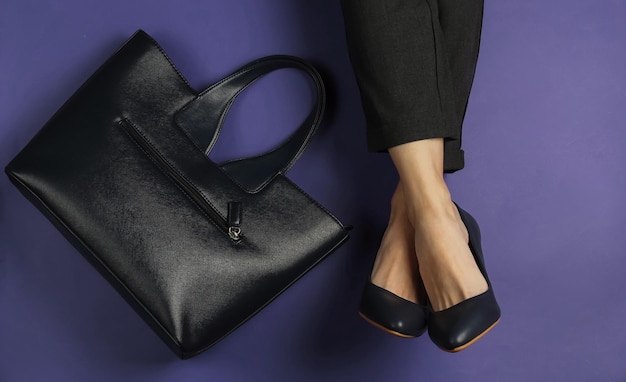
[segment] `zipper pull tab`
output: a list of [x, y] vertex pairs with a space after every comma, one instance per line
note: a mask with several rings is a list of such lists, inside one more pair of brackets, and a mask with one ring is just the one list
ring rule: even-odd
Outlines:
[[242, 235], [240, 225], [241, 227], [242, 211], [242, 202], [234, 202], [230, 201], [232, 202], [228, 202], [227, 222], [228, 228], [228, 234], [231, 239], [235, 241], [239, 241]]

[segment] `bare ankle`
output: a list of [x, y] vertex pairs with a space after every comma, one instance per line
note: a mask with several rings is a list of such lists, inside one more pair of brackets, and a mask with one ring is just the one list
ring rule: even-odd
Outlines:
[[442, 187], [438, 186], [434, 186], [426, 190], [422, 190], [414, 193], [410, 198], [406, 198], [406, 208], [409, 220], [415, 228], [431, 220], [438, 220], [452, 218], [456, 210], [452, 201], [450, 193], [445, 185]]

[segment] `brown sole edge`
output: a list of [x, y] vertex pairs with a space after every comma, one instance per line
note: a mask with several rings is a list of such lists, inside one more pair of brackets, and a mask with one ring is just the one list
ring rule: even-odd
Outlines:
[[403, 338], [416, 338], [416, 336], [408, 335], [391, 330], [381, 325], [370, 319], [361, 312], [359, 312], [359, 315], [366, 321], [372, 325], [385, 332], [392, 335]]
[[440, 349], [445, 351], [449, 353], [456, 353], [465, 349], [470, 346], [485, 335], [499, 323], [500, 319], [496, 321], [484, 331], [469, 342], [468, 343], [456, 348], [452, 349], [448, 349], [442, 348], [440, 346]]

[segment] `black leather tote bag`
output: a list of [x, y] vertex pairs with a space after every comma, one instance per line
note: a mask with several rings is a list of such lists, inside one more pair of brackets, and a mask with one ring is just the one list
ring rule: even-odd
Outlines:
[[[181, 359], [191, 357], [206, 349], [245, 322], [347, 239], [349, 230], [319, 204], [284, 176], [305, 148], [322, 117], [325, 99], [323, 83], [316, 70], [302, 60], [287, 56], [271, 56], [251, 63], [199, 94], [192, 89], [154, 40], [139, 30], [72, 96], [6, 168], [6, 173], [17, 187], [109, 281]], [[216, 140], [225, 115], [236, 95], [261, 76], [279, 68], [298, 68], [312, 77], [317, 93], [317, 99], [312, 112], [301, 126], [282, 144], [267, 153], [218, 165], [206, 157]]]

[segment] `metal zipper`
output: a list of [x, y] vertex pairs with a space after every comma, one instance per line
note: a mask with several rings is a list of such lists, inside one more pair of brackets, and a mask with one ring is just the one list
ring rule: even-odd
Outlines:
[[[141, 133], [137, 131], [133, 124], [127, 119], [122, 119], [119, 123], [122, 128], [137, 144], [142, 150], [158, 164], [162, 171], [176, 183], [195, 203], [218, 227], [224, 233], [234, 242], [240, 241], [242, 237], [241, 227], [239, 226], [240, 216], [234, 220], [229, 216], [227, 220], [222, 217], [220, 213], [213, 208], [187, 179], [180, 175], [176, 169], [171, 165]], [[227, 221], [237, 221], [237, 225], [229, 225]]]

